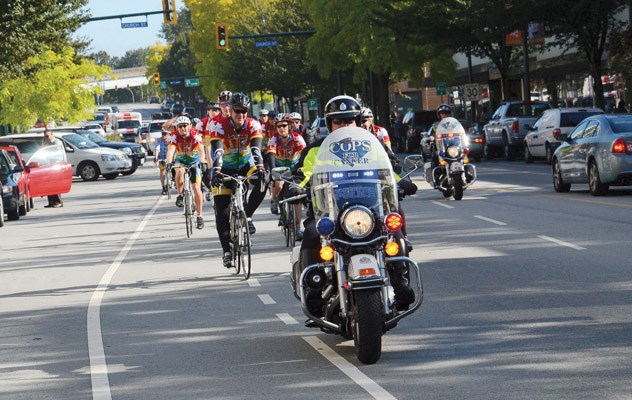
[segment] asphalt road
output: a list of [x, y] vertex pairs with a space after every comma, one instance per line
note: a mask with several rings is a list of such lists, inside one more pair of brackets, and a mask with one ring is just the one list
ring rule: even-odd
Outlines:
[[605, 197], [593, 197], [581, 186], [566, 195], [553, 192], [548, 165], [495, 161], [479, 163], [479, 181], [466, 190], [463, 201], [448, 201], [419, 179], [420, 191], [404, 201], [414, 258], [421, 264], [426, 298], [421, 309], [384, 336], [382, 357], [376, 365], [365, 366], [356, 361], [352, 342], [303, 326], [304, 316], [289, 287], [289, 256], [267, 198], [255, 216], [254, 263], [252, 279], [245, 281], [223, 267], [211, 208], [205, 209], [206, 227], [187, 240], [182, 212], [160, 194], [157, 168], [150, 162], [131, 176], [93, 182], [74, 181], [61, 209], [45, 209], [46, 199], [37, 199], [34, 211], [0, 229], [0, 399], [370, 399], [625, 399], [632, 393], [632, 284], [630, 236], [632, 232], [632, 192], [623, 189]]

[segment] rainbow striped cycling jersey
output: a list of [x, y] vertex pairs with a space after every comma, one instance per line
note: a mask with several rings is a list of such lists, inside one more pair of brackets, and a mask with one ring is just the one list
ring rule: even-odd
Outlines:
[[248, 117], [245, 121], [243, 127], [237, 132], [233, 126], [231, 117], [223, 117], [213, 121], [209, 126], [211, 142], [217, 140], [221, 140], [224, 147], [223, 166], [230, 169], [238, 170], [247, 165], [254, 165], [254, 160], [252, 156], [250, 144], [252, 139], [262, 137], [261, 125], [256, 119]]
[[275, 154], [274, 162], [276, 167], [288, 167], [293, 168], [298, 163], [302, 150], [306, 147], [306, 143], [303, 138], [302, 135], [297, 132], [290, 132], [290, 134], [287, 142], [283, 143], [278, 135], [272, 136], [268, 144], [268, 148], [267, 152]]
[[200, 159], [200, 153], [204, 151], [203, 148], [202, 138], [195, 129], [191, 128], [189, 135], [184, 137], [177, 133], [172, 133], [169, 143], [169, 148], [175, 147], [175, 159], [176, 163], [191, 165], [199, 163]]

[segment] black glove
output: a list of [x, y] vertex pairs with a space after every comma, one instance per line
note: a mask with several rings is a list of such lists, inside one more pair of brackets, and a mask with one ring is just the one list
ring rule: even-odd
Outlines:
[[257, 176], [260, 182], [265, 183], [266, 179], [266, 172], [264, 167], [260, 165], [256, 167], [258, 168], [257, 169], [255, 173]]
[[203, 174], [207, 173], [208, 169], [208, 164], [206, 163], [200, 163], [200, 166], [202, 174]]
[[305, 189], [300, 187], [295, 186], [291, 186], [293, 187], [288, 188], [287, 192], [286, 197], [289, 198], [305, 194]]
[[213, 174], [211, 182], [212, 182], [212, 185], [218, 187], [222, 185], [224, 177], [219, 168], [214, 168], [213, 170]]
[[407, 179], [403, 179], [398, 182], [398, 186], [403, 190], [403, 194], [407, 196], [410, 195], [414, 195], [418, 189], [416, 185], [411, 181]]

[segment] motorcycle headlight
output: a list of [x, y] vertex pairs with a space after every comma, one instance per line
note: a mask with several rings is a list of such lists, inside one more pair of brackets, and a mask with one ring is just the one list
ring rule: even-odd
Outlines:
[[122, 149], [123, 151], [124, 152], [129, 155], [133, 154], [132, 153], [132, 152], [131, 148], [127, 147], [126, 147]]
[[352, 206], [344, 212], [341, 218], [341, 225], [345, 233], [350, 237], [354, 239], [360, 239], [369, 235], [375, 226], [373, 215], [369, 209], [363, 206]]
[[457, 146], [451, 146], [447, 148], [447, 155], [451, 158], [455, 158], [459, 156], [460, 154], [461, 149]]

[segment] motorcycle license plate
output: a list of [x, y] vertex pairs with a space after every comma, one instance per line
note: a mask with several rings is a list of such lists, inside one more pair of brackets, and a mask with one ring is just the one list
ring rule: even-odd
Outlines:
[[462, 164], [458, 163], [452, 163], [450, 167], [450, 172], [456, 172], [463, 171], [463, 167]]

